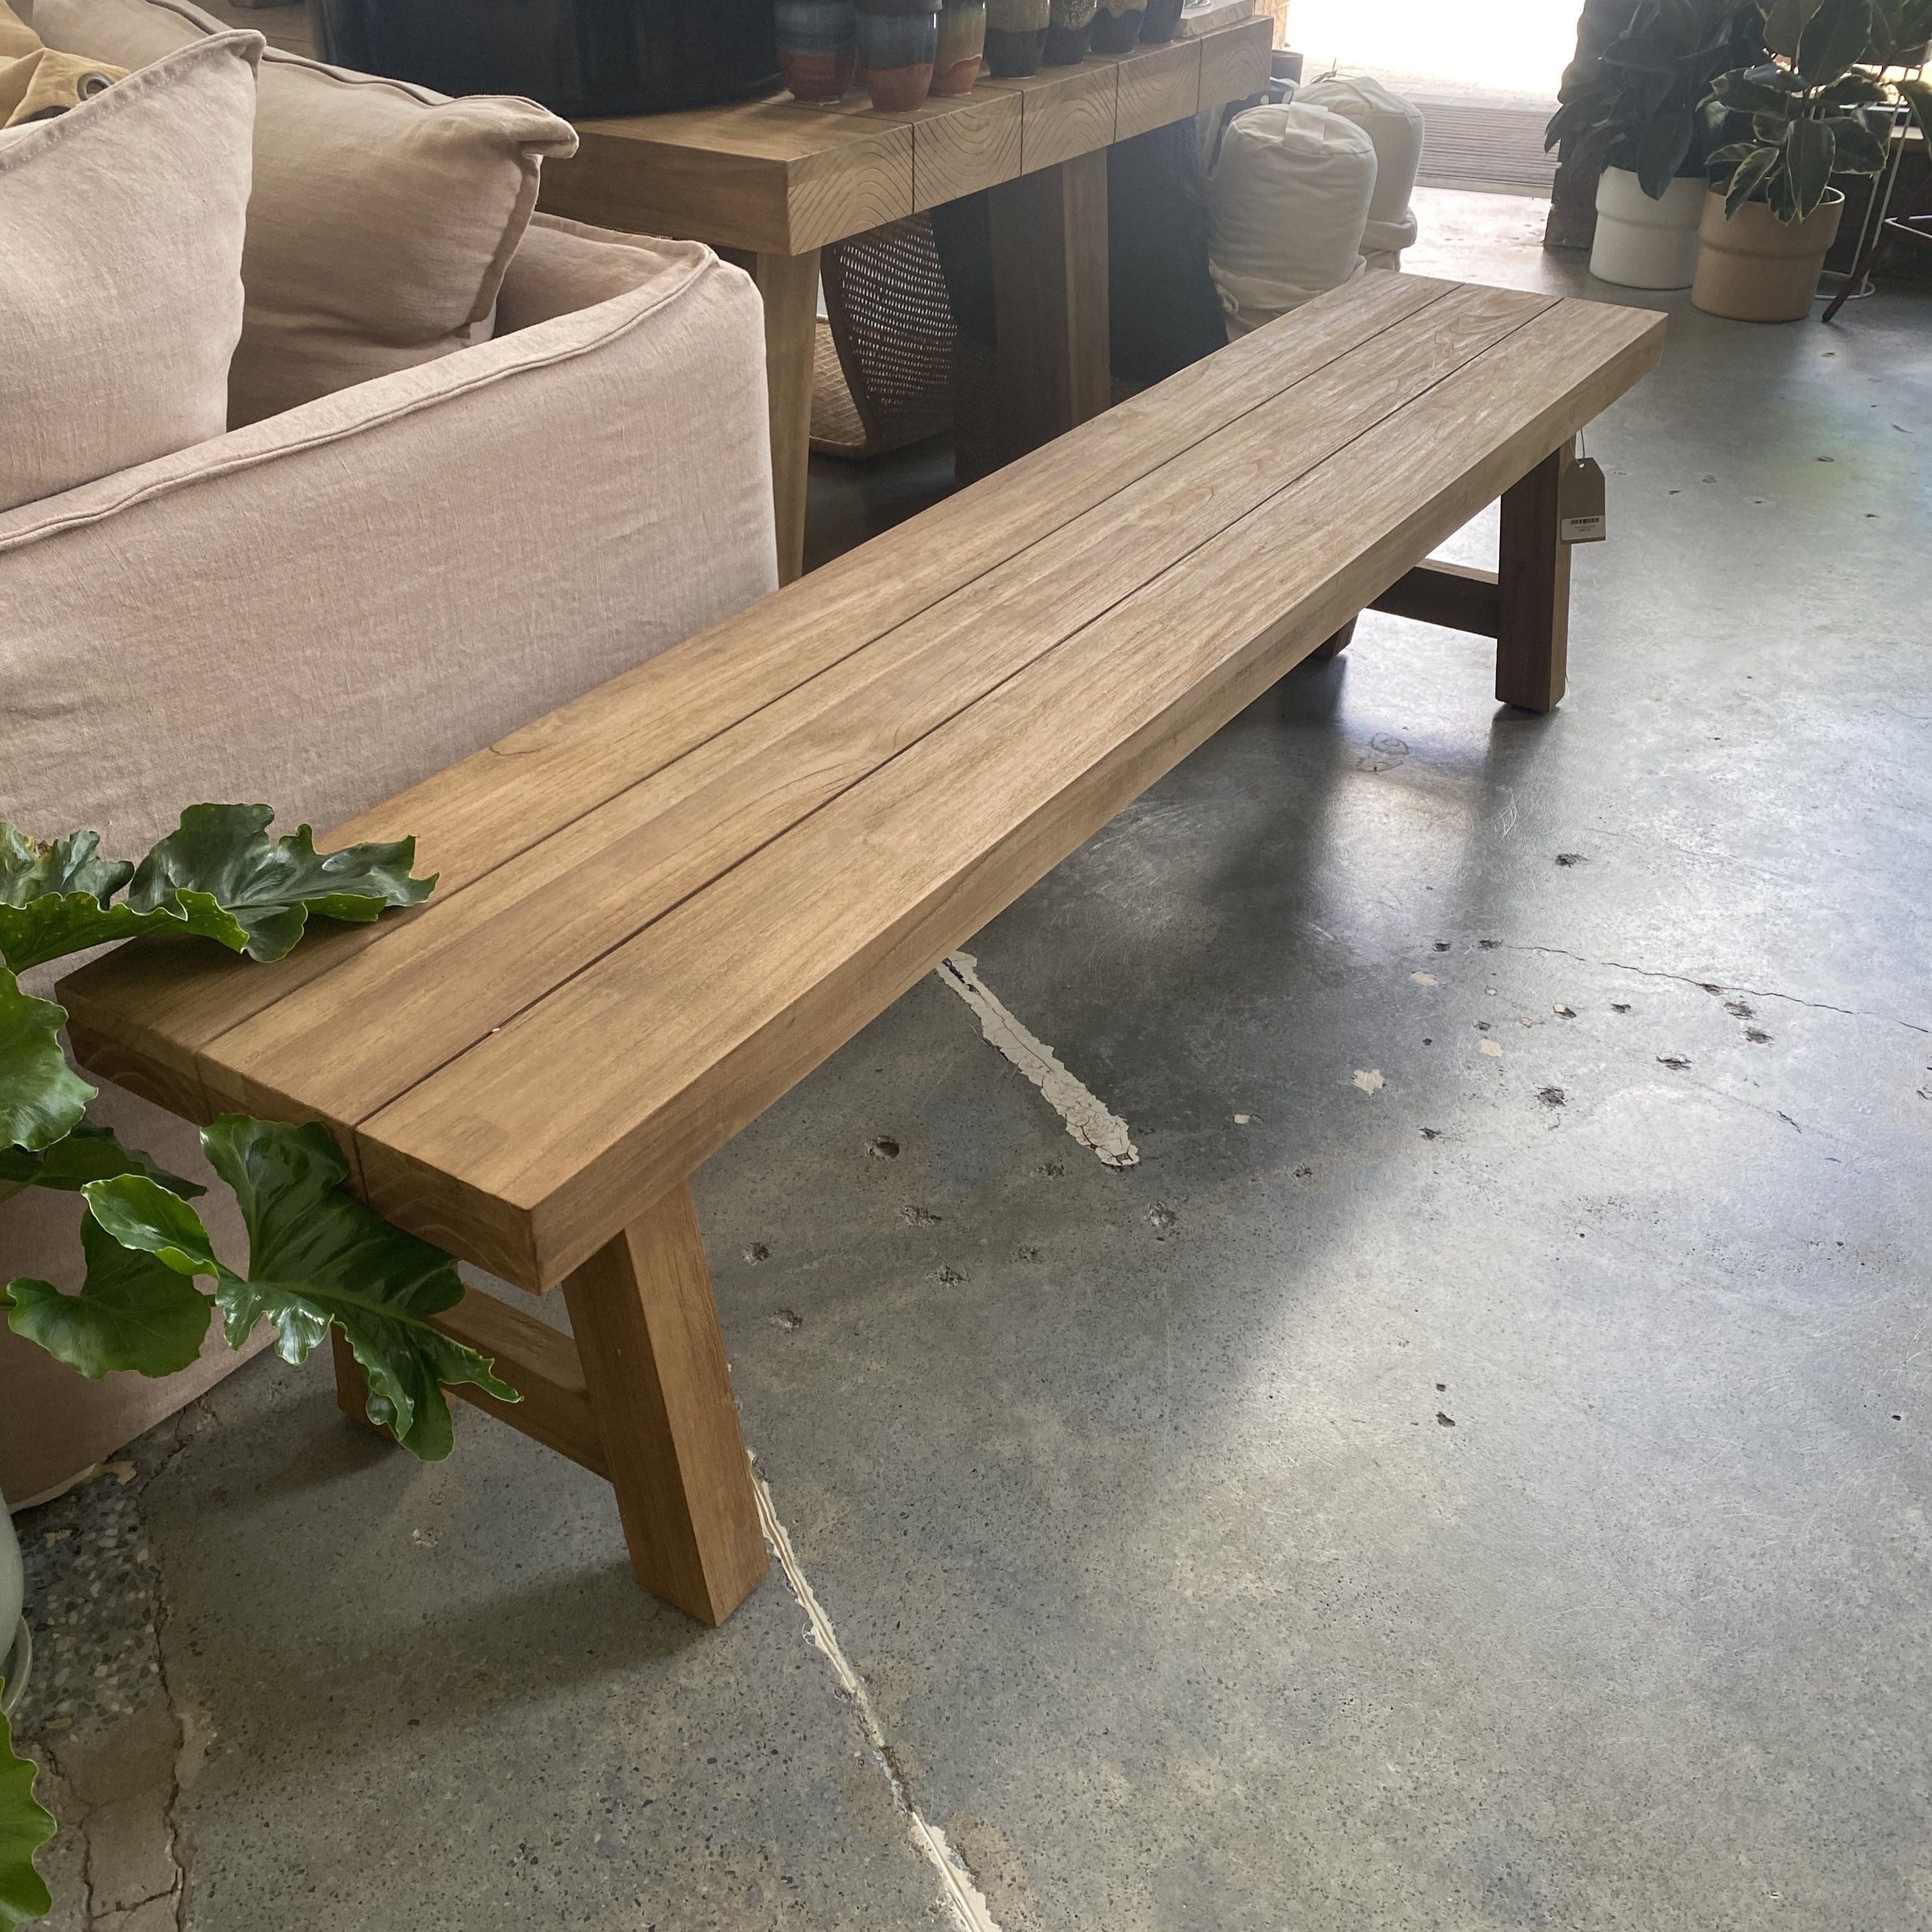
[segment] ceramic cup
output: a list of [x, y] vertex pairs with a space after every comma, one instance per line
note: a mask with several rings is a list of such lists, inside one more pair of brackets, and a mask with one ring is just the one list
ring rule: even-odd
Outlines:
[[878, 0], [862, 0], [857, 20], [859, 56], [872, 106], [880, 111], [904, 111], [922, 104], [930, 92], [937, 52], [938, 17], [936, 5], [908, 10], [897, 6], [886, 11]]
[[988, 0], [985, 55], [987, 67], [994, 75], [1004, 77], [1024, 76], [1037, 72], [1042, 58], [1048, 32], [1050, 0]]
[[1044, 63], [1051, 65], [1075, 65], [1084, 59], [1090, 49], [1097, 0], [1050, 0], [1049, 21], [1043, 57]]
[[796, 99], [806, 102], [835, 102], [853, 86], [856, 66], [856, 22], [854, 0], [776, 0], [775, 10], [781, 77]]
[[1184, 0], [1147, 0], [1145, 14], [1138, 36], [1142, 44], [1159, 44], [1172, 41], [1178, 31]]
[[948, 0], [939, 17], [937, 52], [931, 92], [935, 96], [961, 95], [970, 92], [976, 81], [982, 66], [987, 26], [986, 0]]
[[1096, 53], [1118, 54], [1130, 52], [1138, 43], [1146, 9], [1143, 0], [1101, 0], [1094, 22], [1091, 48]]

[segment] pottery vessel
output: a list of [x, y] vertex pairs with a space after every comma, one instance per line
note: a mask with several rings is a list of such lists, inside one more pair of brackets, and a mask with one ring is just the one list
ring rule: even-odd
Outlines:
[[1050, 0], [988, 0], [985, 52], [986, 64], [993, 75], [1002, 77], [1021, 77], [1037, 73], [1042, 58], [1048, 34]]
[[1050, 14], [1043, 59], [1046, 65], [1075, 65], [1087, 57], [1091, 38], [1098, 0], [1050, 0]]
[[1827, 254], [1836, 237], [1845, 206], [1842, 191], [1828, 189], [1826, 200], [1810, 215], [1792, 224], [1779, 223], [1766, 203], [1747, 202], [1727, 218], [1724, 194], [1713, 188], [1705, 196], [1700, 228], [1702, 245], [1691, 291], [1693, 305], [1708, 314], [1746, 321], [1771, 322], [1799, 320], [1808, 315]]
[[987, 25], [986, 0], [949, 0], [939, 16], [937, 54], [931, 91], [934, 96], [954, 96], [970, 92], [982, 68]]
[[1138, 36], [1142, 44], [1160, 44], [1172, 41], [1178, 32], [1184, 0], [1147, 0], [1146, 11]]
[[781, 77], [795, 98], [802, 102], [832, 102], [840, 100], [853, 85], [856, 68], [856, 16], [854, 0], [776, 0], [775, 11]]
[[859, 0], [857, 32], [859, 58], [872, 106], [880, 111], [905, 111], [922, 104], [929, 94], [938, 49], [938, 13], [934, 0]]
[[1118, 54], [1130, 52], [1138, 43], [1146, 10], [1144, 0], [1101, 0], [1094, 19], [1091, 46], [1096, 53]]
[[1708, 188], [1702, 175], [1674, 179], [1659, 201], [1646, 196], [1634, 172], [1608, 167], [1600, 180], [1595, 199], [1598, 219], [1588, 267], [1593, 277], [1614, 285], [1652, 290], [1688, 289], [1693, 282], [1700, 250], [1699, 227]]

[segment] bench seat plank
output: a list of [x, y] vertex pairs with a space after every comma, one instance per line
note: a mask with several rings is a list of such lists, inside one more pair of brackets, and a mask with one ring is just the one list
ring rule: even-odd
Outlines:
[[1657, 322], [1635, 312], [1564, 304], [1526, 324], [1493, 368], [1478, 358], [1153, 580], [362, 1124], [356, 1135], [370, 1202], [525, 1284], [548, 1285], [598, 1244], [632, 1204], [675, 1184], [955, 946], [1614, 397], [1654, 360]]
[[[1456, 290], [1456, 284], [1378, 274], [1300, 310], [1292, 334], [1250, 337], [939, 505], [755, 606], [333, 830], [322, 847], [416, 836], [421, 868], [440, 874], [440, 902], [851, 656], [1247, 413]], [[386, 942], [394, 920], [374, 928], [319, 925], [299, 949], [273, 965], [243, 964], [196, 943], [124, 947], [63, 982], [76, 1028], [103, 1057], [97, 1067], [194, 1120], [220, 1112], [200, 1090], [199, 1053], [212, 1040], [369, 945]]]
[[390, 1218], [530, 1288], [558, 1282], [1124, 804], [1637, 380], [1658, 356], [1662, 323], [1646, 312], [1378, 276], [1314, 304], [920, 519], [919, 542], [888, 537], [615, 684], [357, 822], [355, 837], [417, 830], [446, 886], [422, 912], [298, 951], [276, 986], [243, 986], [278, 974], [121, 954], [66, 983], [77, 1049], [198, 1084], [200, 1106], [328, 1119], [353, 1151], [365, 1197]]
[[[1471, 289], [1458, 292], [1251, 412], [1084, 515], [461, 892], [444, 897], [342, 964], [208, 1044], [201, 1060], [211, 1103], [279, 1115], [298, 1107], [348, 1130], [925, 735], [989, 692], [1296, 478], [1306, 475], [1412, 399], [1418, 385], [1452, 374], [1550, 306], [1543, 298]], [[380, 1030], [358, 1028], [356, 1016], [372, 1010], [386, 1016]]]

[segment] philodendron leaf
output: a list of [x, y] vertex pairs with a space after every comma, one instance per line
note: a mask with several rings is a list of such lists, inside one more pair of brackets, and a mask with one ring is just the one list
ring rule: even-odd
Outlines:
[[134, 1371], [149, 1377], [164, 1377], [188, 1367], [200, 1354], [214, 1308], [211, 1300], [188, 1278], [151, 1254], [128, 1249], [90, 1215], [81, 1230], [87, 1273], [80, 1292], [67, 1295], [44, 1281], [20, 1277], [8, 1284], [8, 1327], [91, 1380], [115, 1371]]
[[72, 1132], [96, 1092], [70, 1069], [58, 1036], [67, 1016], [64, 1008], [22, 994], [14, 973], [0, 968], [0, 1145], [37, 1151], [47, 1148]]
[[129, 863], [104, 860], [98, 857], [99, 835], [84, 830], [47, 844], [39, 843], [10, 822], [0, 821], [0, 905], [18, 907], [47, 894], [86, 893], [104, 903], [130, 880], [135, 868]]
[[0, 1148], [0, 1199], [11, 1189], [33, 1186], [76, 1192], [89, 1182], [127, 1174], [144, 1174], [177, 1195], [189, 1198], [206, 1193], [206, 1189], [166, 1171], [144, 1152], [122, 1146], [111, 1128], [82, 1120], [68, 1138], [37, 1154], [16, 1148]]
[[250, 1238], [250, 1276], [245, 1280], [220, 1264], [194, 1210], [142, 1178], [128, 1175], [85, 1190], [92, 1210], [118, 1240], [184, 1274], [212, 1275], [230, 1344], [238, 1348], [262, 1318], [276, 1327], [278, 1352], [292, 1364], [303, 1362], [334, 1325], [340, 1328], [369, 1383], [368, 1418], [424, 1460], [441, 1460], [453, 1444], [445, 1385], [470, 1382], [507, 1401], [518, 1400], [484, 1358], [430, 1328], [428, 1318], [456, 1304], [465, 1291], [449, 1256], [387, 1223], [340, 1190], [348, 1165], [325, 1128], [275, 1124], [227, 1115], [202, 1132], [203, 1147], [216, 1170], [235, 1191]]
[[316, 853], [308, 826], [276, 841], [266, 836], [274, 812], [265, 806], [199, 805], [183, 812], [178, 828], [153, 848], [135, 872], [126, 902], [138, 912], [165, 906], [177, 896], [204, 892], [240, 924], [248, 956], [262, 962], [280, 958], [296, 944], [311, 914], [347, 922], [373, 922], [386, 908], [414, 906], [428, 896], [436, 881], [411, 878], [415, 840], [354, 846], [325, 855]]
[[56, 1834], [56, 1821], [34, 1797], [34, 1766], [14, 1752], [10, 1726], [3, 1712], [0, 1712], [0, 1927], [16, 1927], [46, 1916], [53, 1910], [50, 1893], [32, 1862], [34, 1852]]

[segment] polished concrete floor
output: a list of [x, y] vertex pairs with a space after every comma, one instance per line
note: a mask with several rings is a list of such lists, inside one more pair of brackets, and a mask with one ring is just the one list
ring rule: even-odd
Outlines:
[[[25, 1734], [58, 1768], [60, 1928], [862, 1931], [975, 1922], [1010, 1932], [1905, 1931], [1932, 1925], [1928, 1130], [1931, 1130], [1932, 298], [1884, 294], [1827, 329], [1716, 322], [1675, 299], [1666, 364], [1590, 437], [1610, 478], [1612, 542], [1578, 557], [1570, 698], [1547, 720], [1498, 712], [1478, 641], [1372, 616], [1343, 660], [1294, 676], [1234, 722], [972, 942], [982, 982], [1131, 1132], [1138, 1164], [1106, 1166], [999, 1052], [953, 986], [928, 979], [702, 1172], [697, 1183], [748, 1439], [859, 1698], [848, 1694], [779, 1572], [716, 1634], [634, 1591], [608, 1491], [516, 1435], [464, 1412], [452, 1460], [419, 1467], [339, 1419], [326, 1370], [258, 1361], [85, 1490], [23, 1518], [41, 1658]], [[1578, 265], [1541, 256], [1529, 205], [1434, 196], [1416, 267], [1588, 291]]]

